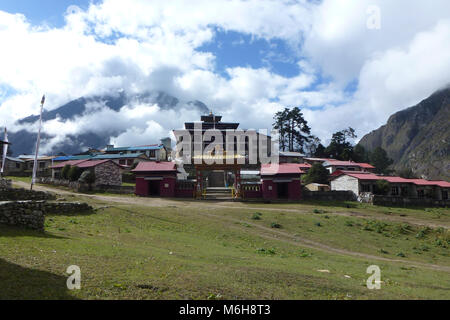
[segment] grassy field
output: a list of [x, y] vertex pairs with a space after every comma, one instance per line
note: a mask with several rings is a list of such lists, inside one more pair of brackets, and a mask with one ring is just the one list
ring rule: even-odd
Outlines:
[[[42, 233], [0, 225], [0, 298], [38, 299], [42, 298], [87, 299], [450, 299], [449, 209], [410, 209], [361, 206], [353, 203], [262, 204], [254, 203], [223, 203], [199, 201], [183, 201], [101, 196], [64, 195], [66, 200], [87, 201], [97, 209], [90, 214], [50, 215], [46, 217], [46, 232]], [[66, 290], [66, 268], [71, 265], [79, 265], [82, 277], [81, 290]], [[370, 290], [366, 288], [367, 267], [374, 264], [381, 268], [381, 290]]]

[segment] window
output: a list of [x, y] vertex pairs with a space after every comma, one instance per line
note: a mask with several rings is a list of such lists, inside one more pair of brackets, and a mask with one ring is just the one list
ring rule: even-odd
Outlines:
[[20, 169], [21, 165], [20, 167], [20, 163], [17, 163], [15, 164], [17, 169]]
[[120, 166], [121, 165], [125, 165], [126, 164], [126, 160], [122, 159], [120, 160], [119, 161]]
[[446, 190], [442, 190], [442, 199], [444, 200], [448, 200], [448, 191]]
[[391, 195], [394, 196], [398, 196], [399, 194], [399, 188], [397, 186], [393, 186], [391, 189]]
[[39, 162], [39, 168], [43, 169], [44, 167], [45, 169], [45, 162]]
[[370, 184], [362, 184], [361, 186], [362, 192], [371, 192], [371, 188]]
[[408, 188], [409, 187], [402, 187], [401, 190], [401, 195], [403, 196], [407, 196], [409, 195]]
[[150, 150], [149, 153], [149, 157], [153, 158], [156, 157], [156, 153], [155, 150]]
[[421, 189], [417, 190], [418, 199], [419, 198], [424, 198], [425, 194], [423, 189]]
[[128, 159], [127, 161], [127, 165], [131, 166], [133, 164], [133, 160], [132, 159]]

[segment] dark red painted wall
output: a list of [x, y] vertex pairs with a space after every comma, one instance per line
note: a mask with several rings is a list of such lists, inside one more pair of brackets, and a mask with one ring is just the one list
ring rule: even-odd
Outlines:
[[135, 194], [139, 196], [148, 196], [149, 192], [148, 187], [148, 181], [147, 181], [143, 178], [138, 178], [137, 176], [136, 181]]
[[288, 192], [288, 196], [289, 200], [300, 200], [301, 196], [301, 186], [300, 181], [296, 180], [293, 180], [293, 181], [289, 183]]
[[259, 185], [243, 185], [242, 187], [242, 191], [244, 199], [249, 198], [253, 199], [256, 198], [262, 198], [262, 185], [258, 184]]
[[163, 180], [160, 181], [160, 196], [163, 197], [175, 197], [175, 185], [176, 179], [174, 178], [168, 177], [164, 177]]
[[[264, 199], [276, 199], [277, 197], [277, 187], [275, 183], [271, 180], [263, 180], [262, 185], [262, 195]], [[273, 187], [272, 188], [272, 190], [269, 190], [269, 186]]]

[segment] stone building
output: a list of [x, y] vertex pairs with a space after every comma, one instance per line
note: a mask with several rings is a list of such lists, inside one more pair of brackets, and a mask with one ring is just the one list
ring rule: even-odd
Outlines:
[[[21, 159], [8, 156], [6, 156], [5, 166], [3, 174], [6, 176], [10, 175], [15, 176], [13, 175], [21, 174], [23, 171], [25, 166], [25, 162]], [[2, 158], [0, 158], [0, 167], [2, 162]]]
[[84, 171], [89, 170], [95, 173], [95, 186], [122, 186], [122, 172], [124, 168], [113, 161], [109, 160], [91, 160], [82, 162], [76, 165], [78, 167]]
[[122, 186], [122, 173], [125, 168], [111, 160], [106, 159], [104, 160], [75, 160], [62, 162], [55, 165], [51, 167], [52, 171], [52, 177], [55, 179], [61, 179], [61, 170], [67, 165], [74, 166], [78, 167], [84, 171], [88, 170], [92, 171], [95, 175], [96, 179], [95, 184], [97, 186]]

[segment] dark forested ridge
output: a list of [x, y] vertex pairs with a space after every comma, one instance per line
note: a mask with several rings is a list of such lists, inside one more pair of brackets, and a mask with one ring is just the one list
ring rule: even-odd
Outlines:
[[388, 123], [364, 136], [359, 143], [361, 145], [369, 151], [377, 147], [381, 147], [387, 151], [389, 157], [394, 160], [393, 168], [398, 170], [410, 168], [415, 174], [428, 179], [439, 179], [450, 180], [450, 88], [446, 88], [438, 91], [415, 106], [406, 109], [396, 113], [389, 118]]

